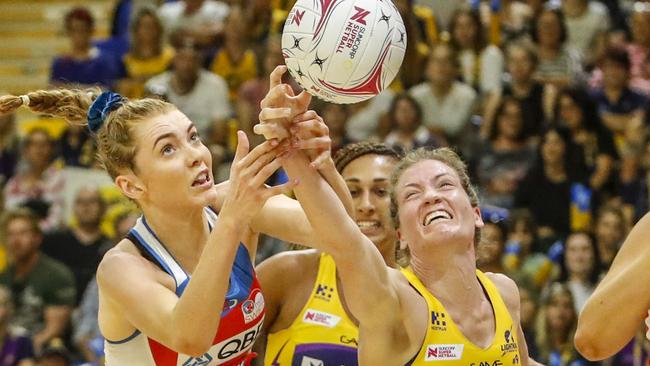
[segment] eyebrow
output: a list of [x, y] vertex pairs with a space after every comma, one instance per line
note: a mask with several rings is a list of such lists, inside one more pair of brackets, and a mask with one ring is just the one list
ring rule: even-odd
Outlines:
[[[174, 133], [170, 132], [161, 135], [157, 137], [155, 141], [154, 140], [153, 149], [151, 150], [155, 150], [156, 146], [157, 146], [158, 142], [166, 138], [173, 137]], [[194, 127], [194, 123], [190, 123], [187, 129], [187, 132], [191, 131]]]
[[[434, 181], [435, 181], [445, 176], [450, 176], [450, 174], [446, 172], [438, 174], [431, 180]], [[418, 183], [409, 183], [404, 186], [404, 188], [408, 188], [411, 187], [415, 188], [419, 188], [422, 186]]]
[[[360, 179], [356, 178], [349, 178], [345, 179], [345, 181], [353, 183], [359, 183], [361, 182]], [[374, 177], [373, 182], [377, 183], [386, 182], [390, 179], [384, 178], [375, 178]]]
[[441, 173], [435, 176], [434, 179], [435, 180], [437, 180], [446, 175], [450, 175], [450, 174], [446, 172], [442, 172], [444, 173]]

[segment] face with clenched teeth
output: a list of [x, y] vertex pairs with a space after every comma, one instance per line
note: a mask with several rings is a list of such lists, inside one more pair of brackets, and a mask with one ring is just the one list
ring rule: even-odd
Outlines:
[[398, 233], [401, 242], [409, 245], [412, 251], [415, 247], [441, 244], [466, 243], [473, 246], [474, 241], [475, 229], [484, 226], [478, 208], [471, 205], [469, 197], [462, 185], [459, 176], [453, 168], [438, 160], [422, 160], [406, 169], [397, 183], [396, 194], [400, 227]]
[[377, 247], [388, 246], [394, 246], [396, 241], [395, 233], [390, 216], [390, 174], [397, 161], [393, 157], [373, 154], [366, 154], [350, 162], [341, 172], [351, 194], [354, 203], [356, 223], [360, 229]]

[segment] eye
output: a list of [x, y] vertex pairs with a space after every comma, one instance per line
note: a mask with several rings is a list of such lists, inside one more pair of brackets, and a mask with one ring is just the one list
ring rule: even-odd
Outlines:
[[375, 194], [380, 197], [385, 197], [388, 193], [388, 191], [386, 189], [382, 188], [378, 188], [376, 189], [375, 190]]
[[175, 148], [170, 144], [168, 144], [164, 146], [161, 151], [162, 153], [162, 155], [167, 156], [171, 155], [175, 150]]
[[359, 190], [355, 188], [349, 188], [349, 191], [352, 197], [355, 197], [359, 195]]
[[201, 139], [197, 131], [194, 132], [193, 131], [190, 137], [190, 140], [194, 142], [200, 141]]
[[405, 192], [404, 199], [407, 200], [411, 198], [416, 195], [416, 192], [415, 191], [411, 191], [406, 193]]
[[439, 183], [439, 187], [443, 188], [444, 187], [453, 187], [454, 185], [449, 181], [442, 181]]

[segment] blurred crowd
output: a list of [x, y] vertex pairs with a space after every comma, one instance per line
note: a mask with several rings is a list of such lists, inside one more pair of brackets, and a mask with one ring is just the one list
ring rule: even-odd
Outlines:
[[[468, 163], [480, 195], [482, 212], [487, 223], [476, 251], [480, 270], [505, 273], [519, 283], [522, 305], [521, 320], [532, 357], [551, 366], [591, 365], [574, 350], [573, 335], [580, 310], [610, 265], [631, 226], [650, 208], [650, 183], [650, 1], [608, 0], [394, 0], [407, 29], [408, 45], [402, 69], [390, 88], [368, 101], [351, 105], [330, 104], [314, 100], [313, 105], [329, 126], [334, 152], [349, 142], [376, 140], [402, 148], [453, 146]], [[18, 129], [15, 115], [0, 116], [0, 182], [4, 215], [0, 258], [0, 365], [102, 365], [103, 343], [97, 324], [98, 295], [94, 274], [104, 252], [123, 237], [138, 217], [137, 209], [119, 195], [96, 162], [94, 141], [83, 126], [67, 126], [44, 115]], [[52, 61], [49, 87], [98, 87], [114, 90], [130, 98], [156, 97], [171, 101], [194, 122], [212, 152], [215, 179], [226, 180], [238, 128], [244, 130], [255, 144], [261, 141], [253, 132], [272, 68], [282, 63], [281, 30], [293, 0], [122, 0], [116, 1], [110, 39], [94, 39], [94, 14], [82, 7], [71, 8], [61, 20], [70, 48]], [[628, 366], [647, 365], [650, 347], [640, 326], [638, 336], [615, 358], [595, 364]], [[289, 248], [289, 244], [263, 237], [258, 260]], [[300, 90], [288, 75], [285, 81]], [[278, 182], [286, 178], [280, 173], [273, 179]]]

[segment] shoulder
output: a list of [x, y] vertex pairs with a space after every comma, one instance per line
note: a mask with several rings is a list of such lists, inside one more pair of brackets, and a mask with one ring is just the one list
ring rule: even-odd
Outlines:
[[172, 74], [168, 71], [155, 76], [154, 76], [147, 81], [146, 84], [147, 86], [154, 85], [166, 85], [169, 81], [171, 75]]
[[181, 13], [183, 9], [183, 3], [181, 2], [166, 2], [159, 8], [158, 15], [162, 17], [179, 16]]
[[200, 74], [200, 78], [202, 82], [212, 86], [221, 87], [226, 87], [227, 85], [225, 81], [222, 77], [211, 72], [205, 70], [201, 70]]
[[100, 288], [105, 287], [106, 284], [124, 283], [123, 281], [131, 281], [137, 278], [140, 279], [144, 276], [148, 277], [152, 275], [154, 269], [158, 268], [153, 264], [140, 255], [134, 244], [128, 239], [123, 239], [114, 247], [107, 251], [100, 263], [97, 272], [97, 283]]
[[209, 15], [224, 16], [229, 12], [230, 8], [225, 2], [219, 1], [214, 1], [208, 0], [210, 1], [205, 1], [203, 6], [201, 10], [205, 15]]
[[608, 18], [607, 17], [609, 16], [609, 12], [606, 6], [603, 4], [599, 2], [590, 1], [588, 7], [588, 13], [589, 13], [595, 16]]
[[476, 92], [473, 88], [466, 84], [459, 81], [455, 81], [453, 85], [453, 93], [456, 97], [472, 99], [476, 98]]
[[412, 87], [409, 92], [414, 98], [426, 96], [430, 94], [431, 94], [431, 90], [429, 84], [425, 82], [419, 84]]
[[497, 46], [493, 45], [488, 45], [483, 51], [483, 57], [488, 58], [492, 60], [499, 58], [503, 58], [503, 53]]
[[487, 272], [485, 274], [488, 279], [494, 284], [507, 307], [511, 312], [514, 310], [518, 312], [520, 304], [519, 293], [518, 288], [515, 282], [504, 274]]
[[388, 268], [390, 283], [395, 291], [401, 305], [403, 312], [410, 312], [415, 300], [416, 304], [419, 300], [426, 305], [422, 296], [411, 284], [401, 268]]

